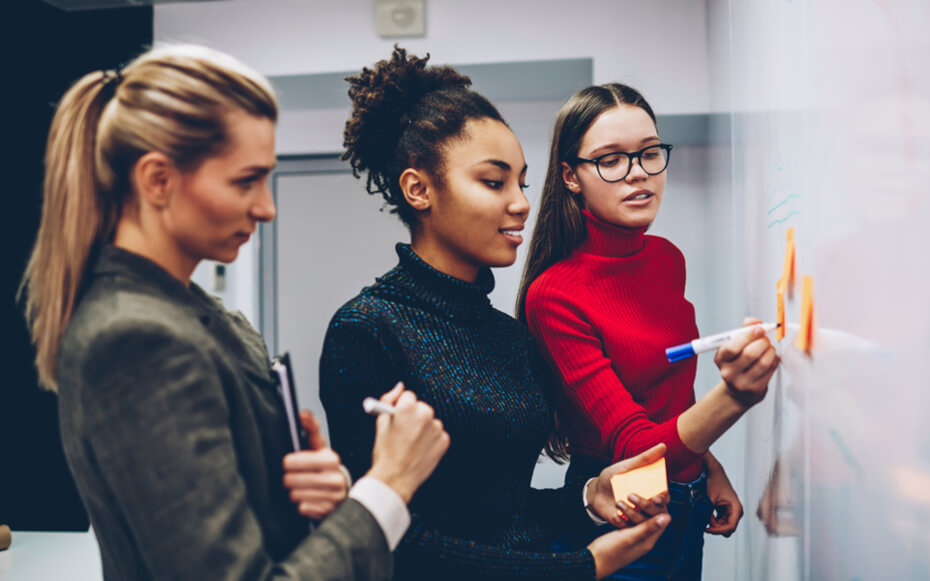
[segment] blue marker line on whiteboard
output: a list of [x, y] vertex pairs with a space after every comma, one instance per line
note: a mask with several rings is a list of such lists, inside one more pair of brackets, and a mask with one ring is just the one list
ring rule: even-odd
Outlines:
[[745, 334], [760, 326], [767, 333], [776, 329], [779, 325], [776, 323], [763, 323], [740, 328], [693, 340], [691, 342], [676, 346], [666, 349], [666, 356], [670, 362], [675, 362], [719, 347], [732, 338], [738, 337]]

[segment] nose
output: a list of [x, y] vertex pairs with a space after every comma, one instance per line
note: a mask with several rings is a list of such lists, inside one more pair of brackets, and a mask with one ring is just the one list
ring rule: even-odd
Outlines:
[[646, 173], [641, 164], [641, 157], [632, 158], [630, 169], [624, 181], [636, 181], [647, 178], [649, 174]]
[[522, 188], [518, 187], [517, 186], [515, 194], [508, 207], [508, 212], [512, 214], [521, 215], [524, 221], [525, 221], [528, 216], [530, 208], [530, 204]]
[[268, 222], [274, 219], [276, 212], [273, 196], [268, 186], [266, 181], [262, 181], [261, 192], [254, 202], [250, 209], [250, 213], [255, 220], [262, 222]]

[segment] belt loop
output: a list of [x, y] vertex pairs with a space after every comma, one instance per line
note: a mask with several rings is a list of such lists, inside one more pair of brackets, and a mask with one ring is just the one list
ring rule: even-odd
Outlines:
[[706, 472], [702, 472], [701, 476], [697, 479], [688, 485], [688, 490], [691, 503], [693, 507], [695, 501], [699, 496], [701, 491], [701, 487], [706, 481], [707, 477]]

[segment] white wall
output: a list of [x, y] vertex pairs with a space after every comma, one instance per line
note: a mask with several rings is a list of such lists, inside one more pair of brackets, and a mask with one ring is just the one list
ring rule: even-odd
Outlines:
[[416, 54], [430, 52], [435, 63], [462, 64], [577, 58], [594, 58], [594, 82], [621, 80], [639, 87], [664, 114], [708, 112], [710, 104], [707, 49], [706, 0], [652, 0], [645, 2], [607, 0], [427, 0], [426, 37], [413, 39], [380, 39], [374, 29], [374, 0], [230, 0], [222, 2], [171, 4], [155, 6], [155, 40], [199, 42], [235, 55], [269, 76], [354, 70], [388, 56], [395, 41]]
[[[648, 2], [624, 2], [613, 0], [577, 0], [569, 4], [561, 0], [427, 0], [426, 37], [398, 41], [416, 54], [430, 53], [434, 63], [473, 64], [577, 58], [592, 58], [594, 83], [622, 80], [639, 88], [660, 114], [705, 113], [711, 110], [708, 28], [706, 0], [656, 0]], [[154, 10], [154, 36], [157, 42], [197, 42], [228, 52], [268, 75], [300, 75], [357, 70], [387, 56], [397, 39], [380, 39], [374, 29], [374, 3], [370, 0], [324, 1], [316, 0], [229, 0], [225, 1], [158, 5]], [[278, 130], [278, 154], [339, 153], [346, 111], [339, 109], [309, 109], [283, 111]], [[255, 247], [244, 247], [240, 259], [227, 269], [227, 291], [213, 291], [256, 323], [257, 295], [254, 273]], [[551, 105], [501, 106], [523, 144], [532, 173], [541, 172], [536, 184], [542, 183], [549, 125], [520, 124], [521, 117], [532, 118], [540, 107], [551, 109]], [[516, 267], [498, 273], [498, 288], [492, 297], [499, 308], [509, 311], [516, 293], [516, 279], [523, 260], [522, 254]], [[203, 265], [193, 278], [207, 286], [212, 265]]]

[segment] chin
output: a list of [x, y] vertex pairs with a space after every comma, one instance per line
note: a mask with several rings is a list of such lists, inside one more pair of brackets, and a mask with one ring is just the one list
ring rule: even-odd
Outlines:
[[514, 264], [516, 260], [516, 254], [514, 254], [505, 258], [503, 257], [493, 262], [489, 262], [488, 267], [505, 267], [510, 266]]
[[232, 249], [225, 249], [217, 251], [213, 256], [208, 257], [207, 259], [222, 263], [229, 264], [237, 259], [239, 252], [239, 248], [237, 247]]
[[614, 223], [625, 228], [639, 228], [646, 227], [653, 223], [656, 217], [655, 213], [649, 215], [623, 216]]

